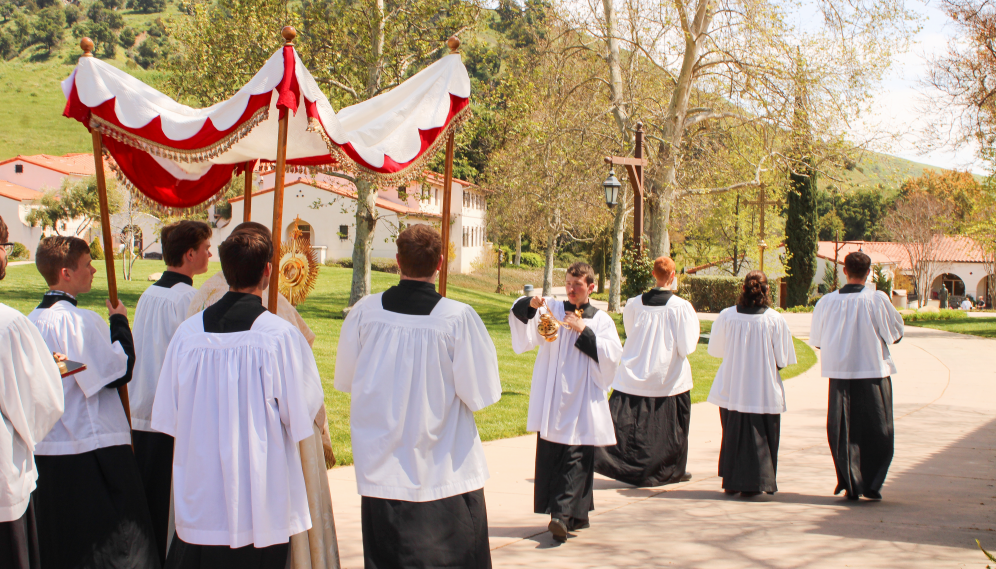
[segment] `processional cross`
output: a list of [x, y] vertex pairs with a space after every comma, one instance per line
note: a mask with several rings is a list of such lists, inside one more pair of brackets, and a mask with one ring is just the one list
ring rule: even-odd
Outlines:
[[759, 244], [760, 256], [759, 270], [764, 271], [764, 252], [767, 247], [764, 239], [765, 233], [765, 222], [766, 206], [775, 206], [780, 207], [784, 204], [781, 200], [769, 201], [766, 198], [766, 185], [762, 183], [759, 189], [758, 200], [745, 202], [749, 205], [753, 205], [759, 207]]

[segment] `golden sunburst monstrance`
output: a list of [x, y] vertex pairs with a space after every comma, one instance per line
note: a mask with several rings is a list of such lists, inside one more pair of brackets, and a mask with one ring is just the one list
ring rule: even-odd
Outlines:
[[319, 271], [317, 260], [317, 252], [311, 249], [310, 240], [302, 237], [302, 233], [299, 228], [300, 218], [295, 218], [293, 226], [289, 240], [281, 244], [281, 255], [279, 269], [279, 291], [291, 304], [295, 306], [304, 301], [314, 288], [316, 283]]

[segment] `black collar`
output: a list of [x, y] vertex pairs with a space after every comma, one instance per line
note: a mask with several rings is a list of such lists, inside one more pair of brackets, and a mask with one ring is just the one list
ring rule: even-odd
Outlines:
[[258, 296], [248, 293], [241, 293], [229, 291], [216, 303], [204, 310], [203, 317], [203, 324], [205, 332], [212, 333], [227, 333], [242, 332], [250, 330], [255, 320], [267, 310], [262, 305], [262, 299]]
[[167, 270], [163, 272], [161, 278], [152, 285], [164, 288], [171, 288], [175, 285], [181, 283], [186, 284], [189, 286], [193, 286], [193, 279], [190, 277], [174, 271]]
[[840, 294], [845, 294], [858, 293], [862, 291], [865, 287], [865, 285], [850, 284], [846, 284], [838, 290]]
[[674, 295], [673, 291], [655, 288], [647, 292], [642, 295], [642, 301], [645, 306], [665, 306]]
[[564, 301], [564, 305], [565, 315], [577, 309], [582, 309], [582, 318], [591, 319], [597, 313], [598, 309], [594, 307], [588, 302], [583, 305], [576, 307], [568, 301]]
[[737, 304], [737, 312], [744, 314], [751, 314], [755, 315], [758, 314], [762, 314], [768, 310], [768, 307], [760, 306], [755, 306], [747, 307]]
[[47, 309], [53, 306], [56, 302], [63, 301], [69, 302], [74, 306], [78, 305], [77, 299], [61, 291], [49, 291], [44, 294], [42, 302], [38, 306], [39, 309]]
[[437, 292], [434, 283], [404, 279], [383, 293], [381, 300], [384, 310], [401, 314], [423, 316], [431, 314], [435, 306], [443, 297]]

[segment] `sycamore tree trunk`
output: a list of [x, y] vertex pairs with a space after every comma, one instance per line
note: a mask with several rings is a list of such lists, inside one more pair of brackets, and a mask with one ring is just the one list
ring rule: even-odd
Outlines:
[[556, 232], [551, 233], [547, 240], [543, 282], [543, 296], [552, 296], [554, 260], [556, 250], [557, 238], [558, 236]]
[[[625, 147], [631, 150], [634, 140], [629, 130], [630, 119], [626, 105], [622, 78], [616, 14], [614, 9], [613, 0], [603, 0], [603, 10], [605, 19], [606, 49], [605, 59], [609, 69], [609, 85], [612, 113]], [[621, 261], [625, 228], [628, 215], [626, 195], [628, 191], [624, 188], [620, 192], [613, 222], [611, 258], [609, 270], [610, 277], [608, 311], [617, 313], [621, 308], [621, 288], [622, 282]]]
[[647, 245], [648, 255], [652, 258], [670, 255], [669, 225], [671, 208], [671, 201], [661, 194], [652, 194], [644, 201], [647, 212], [644, 231], [647, 235]]
[[619, 202], [616, 207], [612, 232], [612, 245], [610, 267], [609, 299], [608, 312], [619, 312], [621, 308], [621, 287], [622, 283], [621, 260], [626, 222], [628, 216], [625, 197], [628, 192], [620, 192]]
[[522, 237], [522, 233], [518, 233], [516, 239], [516, 248], [514, 260], [514, 265], [518, 267], [521, 266]]
[[357, 189], [356, 211], [355, 216], [356, 234], [352, 256], [353, 267], [351, 288], [348, 306], [351, 307], [362, 298], [371, 292], [371, 249], [377, 223], [376, 203], [377, 189], [370, 181], [358, 180], [354, 183]]

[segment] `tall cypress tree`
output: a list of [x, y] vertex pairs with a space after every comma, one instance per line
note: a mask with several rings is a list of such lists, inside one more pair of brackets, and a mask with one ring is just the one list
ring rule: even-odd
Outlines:
[[808, 102], [805, 69], [800, 55], [797, 68], [797, 90], [793, 122], [793, 136], [792, 160], [789, 173], [789, 190], [787, 194], [786, 247], [789, 257], [787, 264], [787, 306], [805, 305], [808, 300], [808, 293], [816, 271], [817, 264], [816, 260], [818, 241], [817, 192], [815, 161], [813, 156], [811, 128], [807, 113]]

